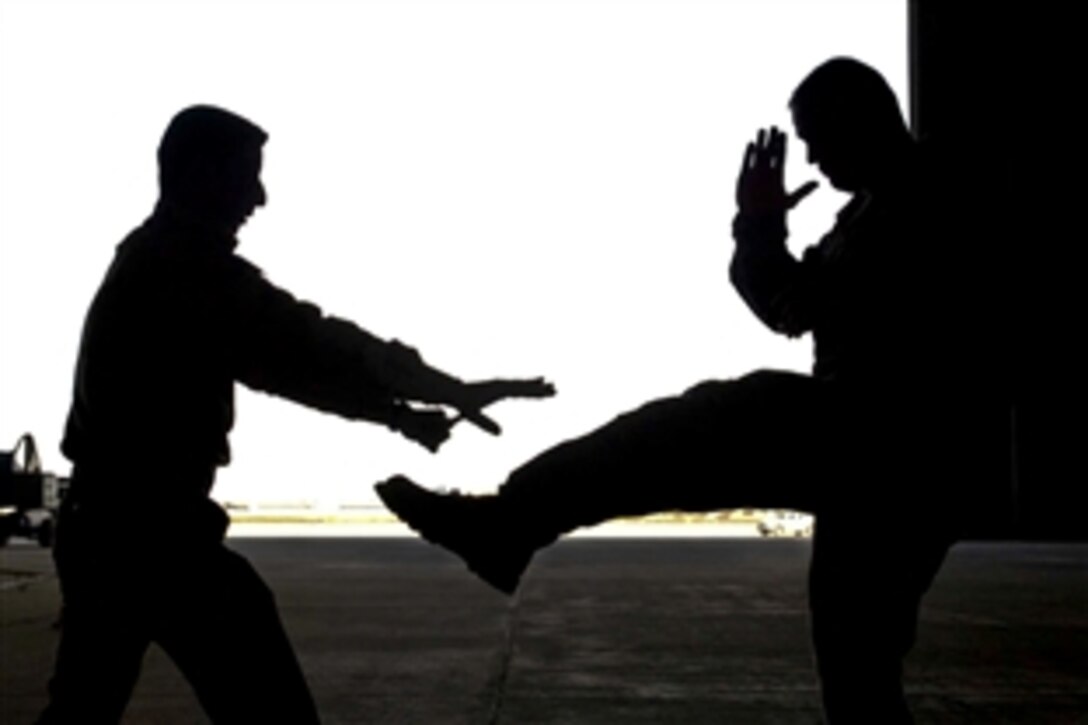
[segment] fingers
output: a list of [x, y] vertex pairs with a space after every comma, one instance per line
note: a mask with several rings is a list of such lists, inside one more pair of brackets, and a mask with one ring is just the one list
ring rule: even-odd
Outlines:
[[772, 126], [771, 129], [760, 129], [757, 133], [755, 145], [756, 149], [752, 165], [754, 170], [760, 171], [770, 166], [770, 149], [774, 136], [775, 129]]
[[747, 145], [743, 157], [740, 175], [742, 179], [747, 173], [757, 170], [767, 168], [781, 171], [784, 167], [786, 147], [786, 135], [776, 127], [772, 126], [768, 129], [758, 129], [755, 140]]
[[811, 194], [819, 185], [819, 182], [810, 180], [794, 191], [787, 196], [787, 208], [792, 209], [800, 203], [805, 198]]
[[741, 205], [745, 194], [746, 185], [750, 183], [750, 175], [755, 166], [757, 151], [755, 143], [749, 141], [743, 155], [741, 167], [737, 177], [736, 187], [734, 193], [738, 205]]
[[754, 167], [756, 155], [756, 146], [754, 142], [749, 142], [746, 147], [742, 160], [742, 164], [740, 172], [740, 176], [743, 177], [745, 173]]
[[777, 128], [772, 126], [770, 132], [767, 144], [767, 162], [770, 168], [774, 169], [780, 172], [784, 169], [784, 165], [786, 149], [786, 135]]
[[474, 411], [461, 410], [459, 416], [453, 422], [462, 419], [472, 423], [483, 430], [493, 435], [500, 435], [502, 431], [500, 425], [495, 421], [478, 410]]
[[758, 129], [754, 140], [747, 145], [741, 173], [737, 183], [737, 204], [742, 213], [784, 213], [794, 208], [819, 186], [815, 181], [807, 182], [791, 193], [787, 193], [784, 187], [784, 179], [788, 136], [776, 126]]
[[450, 421], [450, 426], [464, 420], [493, 435], [500, 435], [502, 430], [500, 425], [482, 412], [483, 408], [501, 400], [511, 398], [543, 398], [555, 395], [555, 386], [541, 378], [532, 379], [492, 380], [469, 384], [466, 389], [474, 391], [473, 395], [465, 397], [456, 407], [458, 415]]
[[534, 379], [495, 379], [469, 384], [469, 388], [473, 393], [464, 401], [463, 406], [471, 408], [483, 408], [501, 400], [512, 398], [539, 398], [550, 397], [555, 394], [555, 386], [541, 378]]
[[511, 381], [511, 386], [509, 391], [509, 397], [527, 397], [531, 398], [548, 397], [555, 396], [555, 386], [541, 378], [534, 379], [526, 380]]

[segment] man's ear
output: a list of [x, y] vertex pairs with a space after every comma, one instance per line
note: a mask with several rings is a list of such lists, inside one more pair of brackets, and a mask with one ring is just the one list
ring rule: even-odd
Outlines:
[[215, 163], [207, 157], [195, 157], [176, 170], [174, 180], [174, 187], [178, 195], [190, 201], [206, 201], [213, 196], [217, 196], [215, 186], [222, 183], [215, 180], [220, 174]]

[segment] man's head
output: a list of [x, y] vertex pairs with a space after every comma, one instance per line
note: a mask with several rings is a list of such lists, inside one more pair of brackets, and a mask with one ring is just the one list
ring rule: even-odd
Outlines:
[[268, 137], [266, 132], [248, 120], [221, 108], [200, 105], [184, 109], [173, 118], [165, 131], [158, 150], [160, 196], [165, 200], [233, 233], [241, 226], [255, 208], [266, 203], [266, 193], [260, 178], [263, 145]]
[[834, 58], [817, 67], [796, 87], [789, 104], [797, 134], [807, 145], [809, 162], [817, 165], [834, 187], [851, 192], [873, 187], [901, 156], [912, 140], [894, 93], [881, 75], [871, 67], [850, 58]]

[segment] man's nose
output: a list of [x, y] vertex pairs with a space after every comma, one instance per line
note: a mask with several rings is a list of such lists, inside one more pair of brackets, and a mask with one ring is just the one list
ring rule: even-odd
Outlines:
[[267, 204], [268, 198], [267, 192], [263, 182], [259, 182], [257, 186], [256, 202], [256, 206], [263, 206]]

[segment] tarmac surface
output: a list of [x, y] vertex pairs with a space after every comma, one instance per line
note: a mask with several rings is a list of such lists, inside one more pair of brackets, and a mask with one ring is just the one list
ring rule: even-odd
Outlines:
[[[252, 560], [276, 593], [281, 612], [326, 723], [371, 723], [479, 725], [813, 724], [819, 722], [818, 695], [808, 650], [805, 577], [810, 541], [729, 537], [660, 539], [587, 537], [564, 540], [537, 557], [516, 599], [507, 599], [479, 583], [453, 556], [410, 537], [342, 536], [317, 538], [232, 538], [230, 544]], [[986, 543], [957, 545], [924, 604], [918, 644], [906, 668], [907, 691], [918, 723], [1088, 723], [1088, 544]], [[31, 723], [42, 705], [57, 638], [58, 593], [48, 551], [18, 540], [0, 551], [0, 723]], [[153, 647], [124, 723], [207, 723], [187, 685], [160, 650]]]

